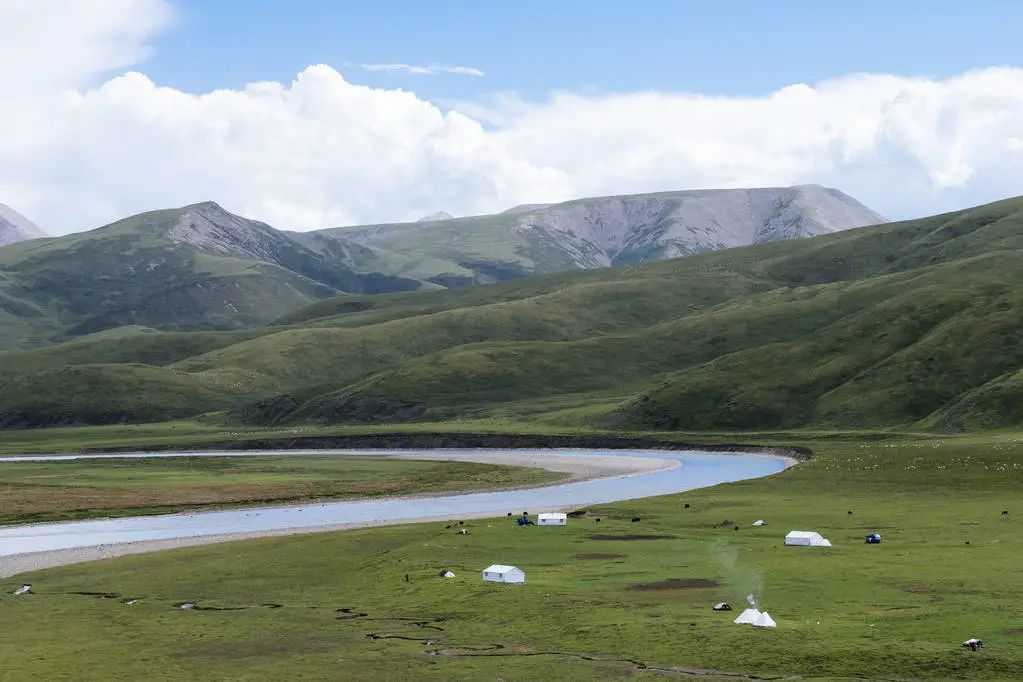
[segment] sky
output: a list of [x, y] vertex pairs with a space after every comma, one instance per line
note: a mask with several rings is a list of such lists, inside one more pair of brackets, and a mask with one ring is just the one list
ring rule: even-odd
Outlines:
[[819, 183], [839, 188], [893, 219], [917, 217], [1023, 193], [1023, 51], [1015, 28], [1023, 24], [1021, 2], [682, 2], [395, 2], [132, 0], [0, 0], [0, 128], [0, 199], [56, 234], [89, 229], [133, 213], [212, 199], [231, 210], [289, 230], [409, 219], [442, 210], [457, 215], [497, 211], [519, 203], [556, 201], [585, 196], [679, 189]]

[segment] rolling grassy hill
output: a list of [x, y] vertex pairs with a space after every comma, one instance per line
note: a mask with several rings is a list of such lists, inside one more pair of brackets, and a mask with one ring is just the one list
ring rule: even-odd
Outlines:
[[274, 324], [245, 332], [110, 332], [43, 349], [0, 354], [0, 422], [10, 426], [141, 421], [218, 412], [216, 419], [252, 424], [353, 423], [492, 418], [568, 426], [662, 429], [851, 427], [961, 430], [1018, 426], [1021, 422], [1023, 350], [1017, 342], [1023, 325], [1023, 198], [944, 215], [847, 231], [803, 240], [767, 243], [645, 265], [549, 275], [490, 286], [416, 293], [334, 296], [287, 313]]
[[0, 249], [0, 348], [24, 348], [133, 324], [170, 330], [233, 329], [264, 324], [297, 307], [341, 292], [373, 292], [418, 288], [419, 282], [372, 273], [362, 274], [307, 249], [267, 225], [235, 216], [211, 202], [141, 214], [95, 230], [59, 238], [22, 242]]

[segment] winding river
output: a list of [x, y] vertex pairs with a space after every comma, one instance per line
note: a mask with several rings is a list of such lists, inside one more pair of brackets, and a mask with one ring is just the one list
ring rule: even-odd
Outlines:
[[[39, 567], [162, 548], [176, 540], [175, 546], [272, 534], [442, 519], [465, 519], [554, 510], [674, 493], [778, 473], [794, 462], [780, 455], [725, 454], [696, 451], [612, 450], [525, 451], [535, 459], [530, 464], [565, 472], [590, 478], [532, 488], [471, 493], [428, 495], [276, 506], [249, 507], [227, 510], [0, 527], [0, 564], [23, 555], [64, 555], [65, 559], [42, 562]], [[83, 459], [163, 457], [293, 455], [376, 456], [523, 464], [523, 450], [320, 450], [309, 452], [288, 451], [147, 453], [107, 455], [16, 457], [0, 458], [0, 472], [4, 462], [47, 461]], [[74, 552], [87, 548], [106, 550], [98, 553]], [[138, 548], [132, 551], [115, 551], [131, 544]]]

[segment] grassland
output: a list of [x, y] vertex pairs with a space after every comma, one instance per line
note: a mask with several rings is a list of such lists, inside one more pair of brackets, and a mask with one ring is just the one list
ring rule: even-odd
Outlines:
[[[455, 536], [440, 523], [230, 543], [60, 568], [1, 582], [0, 615], [0, 678], [151, 679], [183, 678], [256, 679], [283, 677], [306, 679], [673, 679], [699, 668], [712, 680], [731, 672], [744, 676], [797, 676], [803, 679], [1013, 679], [1023, 664], [1023, 570], [1023, 535], [1018, 528], [1023, 509], [1023, 435], [1010, 432], [967, 436], [787, 432], [762, 433], [751, 439], [759, 443], [801, 445], [815, 450], [812, 460], [774, 477], [689, 493], [600, 506], [561, 529], [517, 528], [504, 518], [473, 522], [470, 536]], [[721, 599], [737, 604], [751, 591], [778, 622], [778, 630], [762, 631], [730, 624], [736, 613], [716, 614], [709, 607]], [[509, 562], [525, 569], [529, 582], [522, 586], [483, 585], [478, 572], [492, 562]], [[819, 530], [835, 543], [832, 549], [785, 548], [780, 539], [793, 528]], [[971, 635], [985, 639], [985, 649], [975, 653], [958, 646]], [[8, 594], [22, 582], [32, 582], [35, 595], [20, 598]], [[863, 545], [863, 534], [876, 530], [885, 536], [880, 546]], [[717, 442], [743, 438], [723, 433], [700, 437]], [[452, 568], [457, 578], [437, 578], [440, 568]], [[175, 605], [190, 601], [202, 608], [185, 612]], [[749, 526], [758, 517], [769, 521], [764, 529]], [[695, 440], [694, 434], [672, 434], [678, 440]]]
[[255, 504], [296, 503], [311, 500], [357, 498], [512, 487], [546, 483], [558, 480], [562, 475], [539, 469], [468, 463], [399, 460], [365, 457], [320, 456], [214, 457], [191, 457], [141, 460], [132, 459], [76, 460], [44, 462], [21, 462], [0, 464], [0, 524], [176, 512]]

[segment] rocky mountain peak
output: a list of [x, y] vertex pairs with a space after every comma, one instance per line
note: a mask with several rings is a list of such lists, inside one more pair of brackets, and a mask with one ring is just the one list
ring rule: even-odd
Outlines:
[[444, 211], [439, 211], [422, 217], [417, 220], [417, 222], [430, 222], [453, 219], [454, 216]]
[[229, 212], [214, 202], [207, 201], [183, 207], [177, 220], [172, 226], [168, 234], [171, 240], [177, 243], [187, 244], [207, 253], [240, 257], [275, 262], [282, 242], [286, 241], [286, 237], [264, 223], [247, 219]]
[[5, 204], [0, 204], [0, 247], [26, 240], [40, 238], [48, 236], [45, 232], [25, 216]]
[[802, 185], [784, 188], [697, 190], [583, 199], [522, 211], [516, 229], [537, 239], [557, 243], [581, 267], [593, 267], [658, 260], [718, 249], [817, 235], [855, 227], [886, 222], [884, 218], [842, 192], [817, 185]]

